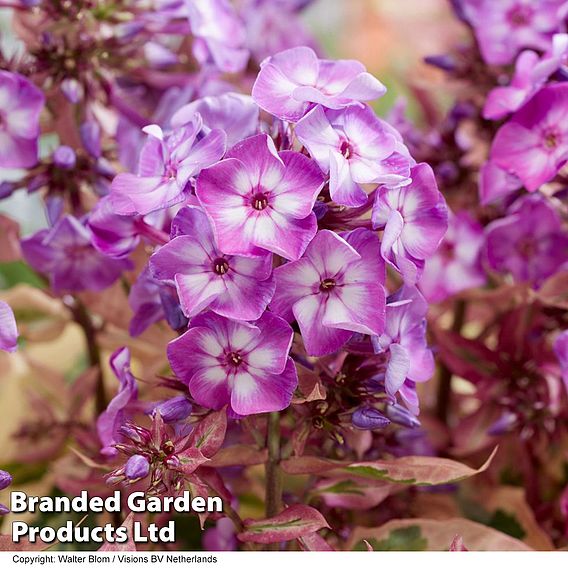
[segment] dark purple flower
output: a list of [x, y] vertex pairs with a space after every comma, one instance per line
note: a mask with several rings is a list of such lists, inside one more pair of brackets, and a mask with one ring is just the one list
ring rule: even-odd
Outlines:
[[114, 446], [118, 441], [119, 428], [125, 423], [128, 417], [128, 407], [132, 402], [137, 400], [138, 394], [138, 389], [135, 378], [130, 371], [130, 352], [128, 348], [124, 347], [114, 352], [111, 357], [110, 364], [112, 369], [120, 384], [118, 393], [115, 396], [109, 403], [106, 410], [98, 417], [96, 426], [99, 439], [102, 445], [101, 453], [110, 456], [114, 456], [117, 452]]
[[49, 276], [52, 288], [55, 292], [70, 291], [92, 290], [99, 291], [109, 286], [120, 277], [123, 271], [132, 269], [132, 263], [126, 259], [117, 259], [106, 257], [92, 246], [92, 235], [89, 229], [73, 216], [65, 215], [50, 229], [41, 230], [31, 237], [22, 240], [22, 251], [25, 259], [34, 269]]
[[150, 470], [150, 465], [146, 457], [139, 455], [133, 455], [126, 461], [124, 473], [126, 478], [130, 481], [136, 481], [140, 479], [144, 478], [149, 474]]
[[182, 421], [189, 417], [192, 411], [192, 406], [186, 395], [181, 395], [159, 403], [155, 406], [154, 411], [160, 413], [165, 423], [170, 423]]
[[211, 312], [207, 312], [192, 319], [190, 330], [168, 345], [168, 357], [172, 368], [178, 377], [188, 384], [191, 395], [200, 404], [208, 408], [219, 409], [228, 404], [234, 414], [241, 416], [281, 410], [288, 407], [297, 384], [297, 375], [295, 365], [289, 355], [294, 330], [283, 320], [270, 312], [265, 312], [261, 318], [253, 324], [226, 319]]
[[0, 349], [9, 352], [14, 352], [17, 348], [17, 344], [18, 332], [15, 318], [12, 310], [8, 304], [0, 300]]
[[497, 272], [509, 273], [519, 282], [529, 281], [537, 285], [560, 269], [568, 260], [568, 236], [563, 229], [560, 216], [551, 204], [539, 195], [528, 196], [514, 204], [507, 216], [490, 223], [486, 228], [485, 256], [490, 267]]
[[41, 91], [21, 75], [0, 70], [0, 167], [7, 168], [26, 168], [34, 166], [38, 160], [38, 140], [40, 132], [39, 118], [44, 105], [44, 97]]
[[271, 310], [288, 321], [296, 320], [300, 328], [307, 354], [317, 356], [334, 352], [349, 340], [355, 332], [374, 335], [381, 334], [384, 328], [385, 292], [383, 285], [385, 278], [385, 266], [380, 256], [380, 244], [376, 234], [366, 229], [357, 229], [340, 237], [332, 231], [322, 230], [315, 237], [300, 260], [288, 263], [274, 270], [277, 284], [274, 298], [270, 305]]
[[7, 471], [3, 470], [0, 469], [0, 491], [7, 488], [12, 482], [12, 477]]
[[491, 158], [497, 166], [518, 177], [523, 183], [528, 191], [536, 191], [543, 184], [553, 179], [568, 159], [568, 124], [564, 119], [568, 111], [568, 83], [560, 83], [543, 88], [497, 132], [491, 150]]
[[372, 430], [385, 428], [391, 422], [385, 415], [375, 408], [366, 406], [358, 409], [352, 414], [352, 424], [357, 428], [365, 430]]
[[485, 205], [511, 194], [521, 188], [523, 184], [519, 178], [496, 165], [491, 159], [483, 165], [480, 172], [479, 185], [479, 195], [481, 203]]

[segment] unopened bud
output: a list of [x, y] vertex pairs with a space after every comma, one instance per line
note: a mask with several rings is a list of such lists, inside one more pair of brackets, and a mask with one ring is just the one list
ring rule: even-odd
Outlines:
[[131, 481], [135, 481], [142, 478], [146, 477], [149, 473], [150, 469], [150, 465], [146, 457], [139, 455], [135, 455], [130, 457], [125, 466], [125, 477]]
[[356, 410], [352, 416], [352, 424], [357, 428], [365, 430], [371, 430], [384, 428], [390, 424], [390, 420], [377, 409], [370, 407], [364, 407]]

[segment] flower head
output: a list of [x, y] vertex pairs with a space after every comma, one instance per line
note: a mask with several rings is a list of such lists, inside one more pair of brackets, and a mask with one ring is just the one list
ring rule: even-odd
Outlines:
[[22, 252], [28, 263], [35, 269], [49, 276], [52, 288], [55, 292], [70, 291], [93, 290], [98, 291], [108, 287], [119, 278], [123, 271], [131, 269], [132, 265], [128, 259], [117, 259], [106, 257], [92, 246], [92, 234], [87, 227], [74, 217], [66, 214], [50, 229], [41, 230], [31, 237], [22, 240]]
[[368, 73], [360, 62], [349, 60], [320, 60], [312, 49], [307, 47], [296, 47], [281, 52], [265, 60], [261, 65], [261, 69], [252, 90], [252, 95], [257, 104], [266, 111], [281, 119], [295, 122], [302, 118], [313, 105], [319, 104], [326, 108], [339, 109], [357, 102], [369, 101], [381, 97], [387, 90], [378, 80]]
[[268, 253], [257, 257], [243, 257], [223, 254], [216, 245], [211, 227], [206, 215], [200, 209], [187, 207], [177, 215], [177, 226], [181, 225], [180, 217], [183, 217], [184, 231], [158, 250], [150, 259], [150, 269], [155, 279], [175, 283], [184, 314], [188, 317], [192, 317], [207, 308], [220, 315], [239, 320], [255, 320], [260, 317], [274, 294], [275, 284], [272, 276], [272, 255]]
[[[0, 469], [0, 491], [8, 487], [12, 482], [12, 476], [6, 471]], [[10, 512], [8, 508], [0, 502], [0, 516], [4, 515]]]
[[492, 222], [486, 228], [485, 256], [490, 267], [497, 272], [510, 273], [519, 282], [529, 281], [537, 285], [560, 269], [568, 260], [568, 235], [563, 231], [560, 215], [547, 201], [538, 195], [525, 197], [513, 206], [506, 217]]
[[207, 312], [192, 319], [190, 330], [168, 345], [168, 355], [172, 368], [178, 377], [188, 384], [191, 395], [200, 405], [218, 410], [227, 404], [235, 415], [247, 415], [282, 410], [288, 406], [297, 384], [297, 376], [295, 366], [289, 354], [293, 336], [292, 328], [282, 319], [267, 311], [253, 324], [226, 319], [211, 312]]
[[34, 166], [38, 160], [39, 117], [45, 102], [43, 93], [23, 76], [5, 71], [0, 71], [0, 167], [7, 168], [25, 168]]
[[137, 213], [144, 215], [156, 210], [166, 208], [181, 202], [186, 198], [186, 188], [191, 178], [197, 175], [201, 169], [218, 161], [226, 150], [226, 136], [221, 130], [213, 130], [198, 140], [202, 125], [201, 115], [196, 114], [190, 122], [166, 135], [158, 125], [147, 126], [143, 130], [149, 136], [140, 154], [138, 175], [127, 173], [119, 174], [112, 182], [110, 198], [115, 212], [122, 215], [131, 215]]
[[447, 210], [444, 199], [438, 189], [434, 174], [430, 166], [424, 163], [416, 165], [411, 171], [412, 184], [402, 187], [390, 188], [380, 187], [373, 209], [372, 219], [374, 227], [385, 229], [381, 245], [381, 253], [384, 259], [400, 271], [406, 284], [413, 285], [417, 282], [424, 265], [424, 261], [434, 254], [447, 229]]
[[312, 210], [316, 198], [323, 184], [324, 178], [316, 164], [304, 155], [290, 151], [277, 152], [271, 139], [264, 133], [246, 139], [231, 149], [224, 160], [202, 171], [197, 181], [196, 194], [211, 222], [216, 242], [223, 253], [248, 256], [262, 254], [262, 249], [274, 252], [288, 259], [298, 259], [315, 234], [317, 227], [316, 218]]
[[491, 151], [491, 158], [496, 165], [520, 178], [528, 191], [535, 191], [543, 184], [553, 179], [568, 159], [568, 126], [564, 118], [568, 110], [568, 84], [561, 83], [555, 85], [544, 87], [499, 130], [494, 140]]
[[524, 48], [530, 48], [544, 51], [548, 48], [551, 36], [560, 29], [563, 18], [563, 10], [564, 0], [508, 0], [465, 0], [465, 15], [473, 26], [483, 56], [486, 62], [492, 65], [504, 65], [512, 62], [519, 51]]
[[449, 217], [449, 225], [448, 230], [435, 255], [427, 260], [419, 285], [420, 289], [430, 302], [439, 302], [452, 295], [466, 289], [482, 286], [486, 281], [485, 273], [481, 265], [481, 258], [480, 254], [484, 243], [484, 235], [482, 226], [478, 223], [465, 210]]
[[395, 130], [377, 117], [370, 107], [353, 106], [337, 111], [324, 109], [318, 105], [299, 121], [294, 131], [300, 141], [309, 151], [324, 173], [330, 173], [330, 193], [333, 200], [338, 204], [350, 206], [359, 206], [365, 204], [368, 198], [360, 184], [370, 184], [399, 185], [409, 181], [410, 171], [410, 163], [408, 158], [400, 152], [400, 137], [395, 135]]
[[272, 311], [288, 321], [296, 320], [300, 328], [307, 353], [316, 356], [334, 352], [349, 340], [355, 332], [373, 335], [382, 333], [384, 326], [385, 294], [384, 287], [385, 267], [380, 255], [380, 245], [375, 233], [366, 229], [358, 229], [340, 237], [331, 231], [323, 230], [317, 234], [300, 260], [283, 265], [274, 271], [277, 285], [274, 298], [270, 306]]

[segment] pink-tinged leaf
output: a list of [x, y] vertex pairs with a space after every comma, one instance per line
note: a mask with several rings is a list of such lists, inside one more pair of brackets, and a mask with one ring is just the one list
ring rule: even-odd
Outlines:
[[[200, 480], [195, 477], [197, 476], [192, 476], [191, 480], [188, 484], [188, 489], [190, 490], [192, 498], [201, 497], [206, 500], [209, 495], [209, 489], [205, 483]], [[208, 511], [203, 513], [198, 513], [201, 529], [203, 529], [205, 522], [209, 516]]]
[[351, 474], [367, 478], [414, 485], [437, 485], [455, 483], [481, 473], [488, 468], [497, 451], [496, 447], [481, 468], [475, 469], [458, 462], [444, 458], [424, 456], [406, 456], [390, 461], [362, 462], [352, 464], [343, 470]]
[[232, 501], [233, 496], [225, 484], [221, 476], [216, 470], [210, 467], [204, 467], [206, 466], [200, 468], [198, 473], [196, 475], [199, 479], [205, 483], [218, 495], [225, 501], [228, 502]]
[[318, 400], [324, 400], [326, 397], [326, 390], [321, 380], [317, 374], [299, 367], [301, 368], [298, 374], [298, 387], [292, 400], [292, 404], [301, 404]]
[[106, 543], [97, 551], [102, 552], [132, 552], [137, 550], [135, 544], [133, 531], [134, 515], [133, 513], [130, 513], [122, 524], [121, 526], [127, 528], [128, 537], [127, 541], [123, 543]]
[[455, 535], [450, 545], [449, 550], [449, 551], [453, 552], [462, 551], [468, 551], [468, 548], [465, 547], [462, 536], [458, 535]]
[[325, 519], [316, 509], [305, 505], [297, 504], [289, 507], [278, 515], [267, 519], [257, 520], [248, 519], [244, 521], [245, 530], [236, 536], [243, 542], [252, 542], [264, 544], [277, 543], [303, 537], [324, 528], [330, 528]]
[[367, 551], [372, 552], [374, 551], [373, 547], [371, 545], [367, 540], [363, 540], [363, 541], [367, 548]]
[[202, 421], [198, 423], [191, 435], [190, 443], [193, 447], [198, 448], [205, 457], [211, 458], [218, 452], [224, 442], [227, 426], [227, 421], [226, 408], [222, 410], [210, 413]]
[[451, 518], [440, 520], [418, 518], [412, 519], [392, 520], [377, 528], [356, 527], [346, 545], [346, 550], [353, 550], [355, 546], [365, 540], [374, 544], [388, 542], [392, 534], [405, 529], [418, 529], [420, 538], [426, 540], [426, 551], [447, 551], [450, 543], [456, 534], [460, 535], [467, 544], [470, 551], [528, 551], [533, 549], [521, 541], [487, 526], [462, 518]]
[[331, 507], [346, 508], [352, 510], [366, 510], [376, 506], [385, 500], [388, 496], [403, 489], [399, 486], [379, 481], [369, 480], [355, 480], [347, 477], [328, 480], [323, 480], [317, 484], [314, 493], [321, 496], [327, 506]]
[[327, 542], [323, 537], [316, 532], [315, 532], [308, 535], [306, 535], [298, 539], [301, 546], [303, 550], [307, 551], [311, 551], [332, 552], [336, 550], [330, 545]]
[[213, 458], [207, 464], [208, 467], [219, 467], [242, 466], [260, 465], [267, 461], [267, 449], [259, 450], [249, 446], [239, 444], [219, 450]]
[[203, 455], [199, 449], [191, 447], [178, 454], [179, 464], [172, 467], [186, 475], [192, 474], [200, 466], [208, 462], [210, 460]]
[[489, 466], [497, 450], [496, 447], [485, 463], [480, 468], [475, 469], [450, 459], [425, 456], [407, 456], [391, 460], [381, 460], [370, 462], [359, 462], [347, 464], [310, 456], [289, 459], [282, 462], [282, 469], [289, 474], [317, 474], [329, 477], [350, 477], [361, 478], [413, 485], [439, 485], [457, 482], [485, 471]]

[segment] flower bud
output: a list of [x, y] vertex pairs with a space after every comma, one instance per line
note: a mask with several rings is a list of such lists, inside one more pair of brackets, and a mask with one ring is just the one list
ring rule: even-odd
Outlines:
[[386, 414], [391, 421], [402, 426], [410, 428], [417, 428], [421, 426], [421, 424], [417, 417], [414, 415], [407, 409], [397, 404], [389, 405], [385, 409]]
[[95, 121], [91, 120], [83, 123], [80, 127], [80, 136], [84, 147], [91, 156], [95, 158], [100, 158], [101, 154], [101, 139], [100, 141], [101, 130], [99, 124]]
[[68, 146], [63, 145], [58, 147], [55, 151], [53, 155], [54, 164], [63, 169], [71, 169], [75, 167], [76, 161], [76, 155], [73, 149]]
[[84, 92], [81, 84], [77, 80], [72, 78], [69, 78], [62, 81], [61, 85], [61, 89], [63, 93], [69, 102], [73, 104], [77, 104], [82, 100]]
[[352, 424], [357, 428], [367, 430], [371, 430], [384, 428], [390, 424], [390, 420], [379, 411], [377, 409], [370, 407], [362, 407], [355, 411], [352, 416]]
[[8, 514], [10, 511], [6, 506], [0, 503], [0, 516]]
[[165, 423], [177, 422], [186, 419], [191, 414], [192, 406], [188, 399], [182, 395], [163, 402], [156, 406], [155, 410], [159, 411]]
[[125, 466], [125, 477], [131, 481], [135, 481], [141, 479], [145, 477], [149, 474], [150, 469], [150, 465], [147, 459], [143, 456], [137, 454], [130, 457]]
[[147, 429], [137, 426], [133, 424], [127, 423], [128, 424], [121, 425], [118, 430], [119, 434], [127, 438], [131, 441], [136, 444], [143, 445], [149, 445], [151, 441], [151, 434]]
[[1, 470], [0, 471], [0, 490], [2, 490], [9, 486], [12, 482], [12, 477], [7, 471]]

